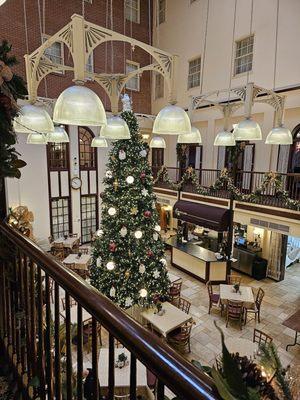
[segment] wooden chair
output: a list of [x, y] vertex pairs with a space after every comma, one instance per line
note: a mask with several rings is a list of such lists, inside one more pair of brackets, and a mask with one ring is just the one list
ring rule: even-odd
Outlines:
[[80, 243], [80, 239], [78, 238], [74, 243], [72, 248], [72, 252], [74, 253], [78, 253], [79, 251]]
[[169, 289], [168, 296], [170, 300], [170, 302], [174, 304], [175, 305], [177, 305], [181, 294], [182, 282], [182, 280], [180, 280], [172, 283]]
[[255, 315], [255, 322], [258, 316], [258, 321], [260, 324], [260, 316], [261, 306], [265, 293], [263, 289], [261, 288], [259, 288], [257, 293], [254, 305], [251, 309], [251, 307], [245, 307], [245, 317], [244, 322], [246, 325], [248, 314], [249, 313], [254, 313]]
[[64, 261], [63, 265], [68, 268], [72, 270], [75, 270], [75, 263], [65, 263]]
[[90, 276], [89, 273], [89, 271], [85, 269], [74, 269], [75, 272], [85, 280]]
[[64, 244], [62, 243], [53, 243], [52, 247], [51, 248], [51, 254], [55, 257], [61, 261], [65, 258], [65, 253]]
[[48, 240], [51, 247], [52, 245], [52, 244], [54, 241], [54, 239], [52, 235], [51, 234], [48, 238]]
[[130, 395], [129, 388], [123, 387], [116, 387], [115, 390], [114, 396], [114, 400], [128, 400], [130, 399]]
[[262, 344], [266, 344], [264, 345], [270, 344], [273, 340], [273, 338], [260, 330], [259, 330], [255, 328], [254, 330], [253, 337], [253, 341], [254, 343], [258, 343], [259, 347]]
[[190, 302], [187, 300], [181, 297], [180, 296], [177, 307], [181, 310], [187, 314], [189, 314], [189, 311], [191, 306], [191, 302]]
[[83, 254], [89, 254], [90, 250], [88, 247], [80, 247], [78, 251], [79, 252]]
[[237, 284], [241, 285], [241, 283], [242, 277], [238, 275], [227, 275], [227, 284], [229, 285], [233, 285]]
[[226, 315], [226, 328], [228, 325], [229, 320], [234, 320], [239, 322], [240, 328], [241, 329], [242, 329], [243, 317], [244, 311], [243, 302], [238, 301], [228, 300], [226, 310], [227, 310]]
[[68, 236], [72, 238], [78, 238], [78, 233], [69, 233], [69, 235]]
[[[220, 300], [220, 296], [218, 293], [214, 293], [213, 290], [213, 286], [211, 282], [212, 281], [208, 281], [206, 285], [208, 290], [209, 298], [209, 310], [208, 312], [210, 315], [211, 309], [214, 305], [215, 306], [219, 307]], [[222, 314], [223, 308], [221, 304], [221, 316]]]
[[190, 343], [191, 330], [193, 325], [194, 325], [194, 321], [190, 321], [183, 325], [179, 328], [168, 334], [167, 339], [168, 342], [180, 352], [182, 353], [191, 352]]

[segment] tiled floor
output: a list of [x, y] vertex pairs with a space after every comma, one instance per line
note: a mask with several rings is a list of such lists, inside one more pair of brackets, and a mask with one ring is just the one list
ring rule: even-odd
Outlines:
[[254, 319], [251, 314], [246, 325], [241, 331], [234, 321], [226, 329], [225, 322], [225, 316], [221, 317], [219, 309], [213, 308], [210, 315], [208, 313], [208, 293], [205, 285], [175, 268], [169, 267], [175, 274], [183, 278], [182, 296], [192, 302], [190, 311], [196, 324], [192, 331], [191, 348], [192, 352], [186, 356], [190, 359], [200, 360], [202, 364], [212, 365], [216, 355], [220, 354], [221, 348], [220, 335], [214, 324], [214, 320], [221, 327], [226, 337], [240, 337], [252, 340], [254, 326], [273, 337], [275, 343], [278, 347], [279, 352], [282, 362], [286, 365], [291, 363], [300, 364], [300, 346], [290, 347], [288, 353], [285, 350], [286, 345], [294, 341], [295, 332], [281, 324], [284, 320], [300, 308], [300, 264], [295, 264], [286, 271], [286, 275], [284, 281], [278, 282], [268, 279], [257, 281], [245, 275], [242, 278], [242, 284], [250, 286], [256, 290], [261, 286], [265, 292], [265, 296], [263, 300], [260, 323], [255, 323]]

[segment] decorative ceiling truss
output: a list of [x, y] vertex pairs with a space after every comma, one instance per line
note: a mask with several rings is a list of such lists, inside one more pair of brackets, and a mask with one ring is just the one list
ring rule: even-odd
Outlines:
[[[29, 102], [34, 103], [37, 99], [37, 93], [40, 82], [49, 74], [54, 72], [71, 71], [74, 73], [74, 81], [78, 84], [83, 84], [88, 79], [92, 79], [102, 86], [110, 99], [112, 112], [117, 114], [118, 108], [119, 97], [127, 82], [136, 75], [140, 75], [145, 71], [153, 71], [162, 74], [167, 85], [169, 93], [169, 103], [176, 103], [175, 79], [177, 66], [177, 56], [171, 54], [135, 39], [91, 23], [84, 20], [82, 16], [75, 14], [71, 17], [71, 22], [47, 40], [30, 55], [25, 55], [26, 71], [29, 98]], [[138, 47], [147, 52], [152, 58], [152, 63], [127, 74], [108, 74], [104, 73], [98, 74], [86, 71], [86, 65], [90, 55], [97, 46], [109, 41], [119, 41], [129, 43], [133, 48]], [[53, 63], [45, 54], [46, 49], [56, 42], [63, 42], [68, 48], [73, 60], [73, 66], [62, 65]]]
[[259, 103], [267, 104], [274, 108], [276, 113], [276, 117], [278, 125], [282, 122], [284, 109], [285, 97], [274, 92], [274, 91], [257, 86], [252, 83], [248, 83], [247, 85], [240, 87], [229, 89], [231, 90], [226, 89], [214, 91], [197, 96], [192, 97], [191, 108], [195, 110], [204, 106], [208, 106], [210, 105], [216, 107], [221, 110], [225, 118], [229, 118], [236, 110], [244, 106], [247, 114], [247, 109], [251, 110], [252, 104]]

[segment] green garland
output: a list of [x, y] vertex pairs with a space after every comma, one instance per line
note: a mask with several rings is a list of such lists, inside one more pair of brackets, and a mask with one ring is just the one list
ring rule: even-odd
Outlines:
[[234, 200], [260, 204], [264, 195], [264, 191], [268, 188], [274, 189], [274, 196], [281, 200], [285, 208], [300, 211], [300, 201], [289, 198], [288, 192], [282, 189], [282, 176], [272, 171], [265, 174], [261, 185], [255, 189], [254, 193], [248, 194], [244, 194], [235, 186], [232, 178], [226, 168], [221, 171], [220, 175], [213, 185], [208, 188], [203, 187], [198, 183], [198, 179], [194, 169], [190, 167], [186, 170], [181, 180], [177, 183], [173, 182], [170, 178], [166, 167], [162, 166], [158, 173], [156, 178], [154, 181], [154, 185], [159, 182], [163, 182], [168, 184], [172, 190], [181, 191], [186, 184], [192, 184], [194, 189], [197, 194], [209, 196], [213, 196], [216, 191], [225, 190], [229, 192]]

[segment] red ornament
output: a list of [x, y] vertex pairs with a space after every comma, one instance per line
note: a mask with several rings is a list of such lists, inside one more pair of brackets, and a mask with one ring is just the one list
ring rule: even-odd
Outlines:
[[147, 256], [150, 257], [152, 257], [154, 255], [152, 251], [150, 250], [147, 251]]
[[142, 179], [145, 179], [146, 175], [145, 172], [142, 172], [140, 175], [141, 180]]
[[112, 241], [109, 245], [109, 251], [111, 252], [115, 252], [117, 247], [115, 243], [113, 242]]
[[150, 218], [152, 214], [151, 211], [148, 210], [144, 212], [144, 217], [146, 218]]

